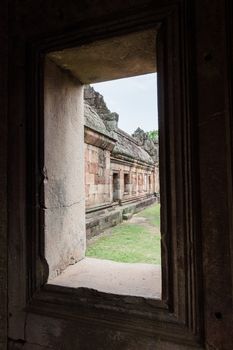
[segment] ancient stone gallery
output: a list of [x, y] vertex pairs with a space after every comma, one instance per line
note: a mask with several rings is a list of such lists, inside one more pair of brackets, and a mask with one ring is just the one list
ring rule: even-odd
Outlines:
[[158, 140], [151, 140], [145, 132], [139, 128], [131, 136], [118, 127], [118, 121], [119, 117], [117, 113], [112, 113], [107, 107], [102, 95], [97, 92], [91, 86], [86, 86], [84, 93], [85, 105], [84, 103], [85, 113], [85, 182], [86, 204], [86, 217], [87, 239], [109, 227], [120, 223], [123, 219], [127, 219], [140, 210], [158, 200], [159, 196]]

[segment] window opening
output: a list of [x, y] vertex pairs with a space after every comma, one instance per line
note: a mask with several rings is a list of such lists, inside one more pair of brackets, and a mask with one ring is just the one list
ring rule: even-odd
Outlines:
[[113, 173], [113, 202], [115, 202], [119, 200], [120, 198], [120, 178], [119, 173]]
[[149, 175], [149, 192], [151, 192], [151, 175]]
[[129, 194], [130, 190], [130, 175], [128, 174], [124, 174], [124, 192], [125, 194]]
[[145, 174], [144, 177], [144, 191], [147, 192], [147, 174]]
[[[45, 168], [48, 176], [45, 185], [45, 246], [46, 256], [50, 269], [50, 278], [49, 283], [68, 286], [87, 287], [122, 294], [136, 295], [156, 298], [160, 297], [161, 284], [160, 249], [160, 205], [155, 192], [159, 193], [158, 129], [155, 122], [155, 107], [153, 120], [155, 124], [144, 130], [148, 105], [142, 100], [148, 93], [145, 82], [140, 85], [141, 93], [141, 104], [144, 109], [141, 116], [141, 124], [137, 125], [133, 110], [131, 122], [132, 130], [125, 130], [120, 128], [122, 120], [128, 120], [107, 106], [103, 96], [98, 90], [98, 84], [88, 84], [92, 78], [76, 80], [63, 68], [68, 67], [73, 74], [72, 61], [68, 65], [63, 63], [69, 60], [73, 53], [66, 55], [66, 49], [63, 54], [50, 54], [45, 66]], [[99, 248], [100, 240], [107, 242], [108, 237], [114, 239], [109, 244], [114, 249], [107, 248], [104, 253], [103, 246]], [[125, 237], [132, 244], [127, 251], [122, 249], [128, 245], [123, 242], [119, 249], [119, 241]], [[91, 280], [89, 275], [79, 282], [84, 270], [97, 276]], [[84, 50], [79, 57], [77, 51], [77, 66], [82, 67]], [[126, 70], [122, 69], [122, 73], [116, 72], [114, 79], [122, 80]], [[112, 273], [119, 277], [115, 286], [113, 279], [106, 280]], [[145, 66], [146, 80], [152, 72]], [[134, 278], [141, 269], [141, 282]], [[138, 250], [134, 255], [135, 247], [133, 240], [137, 240]], [[153, 72], [153, 88], [156, 88], [156, 77]], [[106, 66], [103, 74], [112, 75]], [[89, 53], [95, 57], [96, 51], [92, 48]], [[126, 288], [118, 288], [122, 283], [127, 284]], [[140, 74], [129, 73], [137, 79]], [[128, 62], [126, 67], [130, 72], [131, 66]], [[114, 251], [121, 257], [112, 256]], [[154, 38], [155, 32], [149, 33]], [[156, 97], [156, 89], [152, 94]], [[57, 113], [50, 113], [55, 109]], [[155, 61], [152, 56], [153, 66]], [[60, 62], [62, 56], [64, 61]]]

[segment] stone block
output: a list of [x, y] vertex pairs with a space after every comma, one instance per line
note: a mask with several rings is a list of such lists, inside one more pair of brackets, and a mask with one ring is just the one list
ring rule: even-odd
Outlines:
[[127, 214], [123, 214], [123, 220], [128, 220], [132, 218], [133, 214], [134, 213], [125, 213]]

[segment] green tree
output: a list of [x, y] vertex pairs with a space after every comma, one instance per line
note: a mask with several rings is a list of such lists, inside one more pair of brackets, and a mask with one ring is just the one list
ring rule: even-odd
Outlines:
[[148, 132], [147, 131], [148, 138], [153, 141], [157, 141], [158, 140], [158, 136], [159, 132], [158, 130], [153, 130]]

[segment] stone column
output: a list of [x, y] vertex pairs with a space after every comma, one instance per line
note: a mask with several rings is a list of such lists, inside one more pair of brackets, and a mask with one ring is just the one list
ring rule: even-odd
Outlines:
[[44, 195], [45, 245], [45, 256], [49, 266], [49, 277], [53, 278], [69, 265], [81, 259], [85, 256], [86, 239], [85, 224], [85, 195], [84, 172], [84, 123], [83, 100], [83, 88], [81, 84], [59, 68], [48, 59], [45, 64], [44, 105], [45, 131], [45, 140]]

